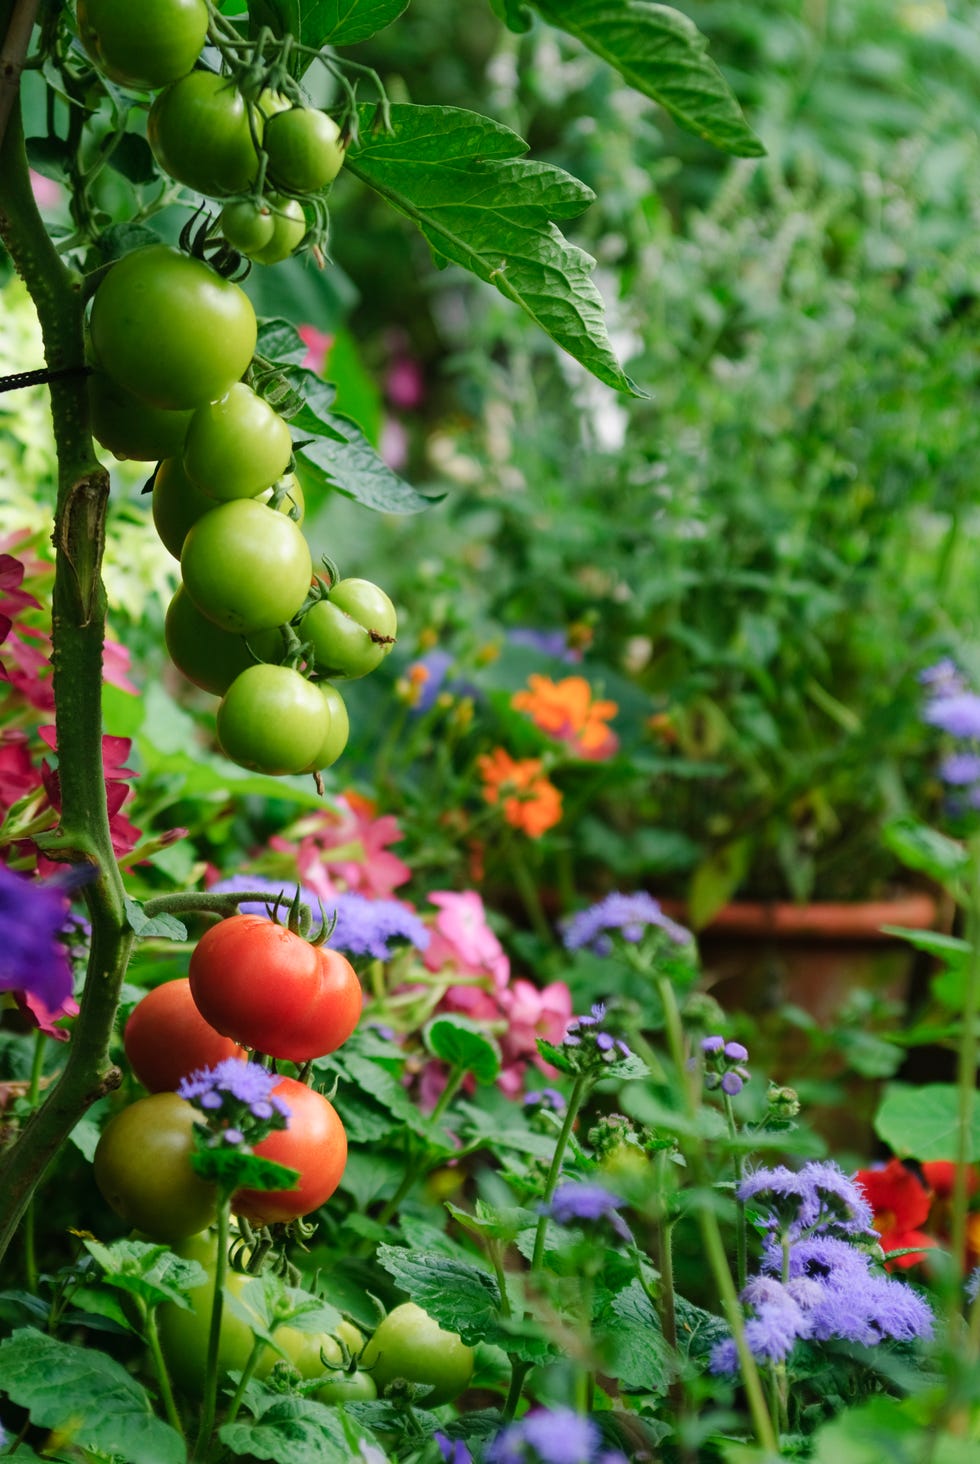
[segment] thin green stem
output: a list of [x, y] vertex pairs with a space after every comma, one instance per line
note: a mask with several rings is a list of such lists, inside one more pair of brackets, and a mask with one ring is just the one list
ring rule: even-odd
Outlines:
[[559, 1133], [548, 1174], [542, 1199], [543, 1212], [538, 1219], [530, 1268], [532, 1277], [540, 1270], [544, 1256], [548, 1219], [546, 1211], [555, 1191], [561, 1172], [564, 1157], [580, 1107], [591, 1085], [591, 1080], [586, 1074], [578, 1074], [575, 1079], [569, 1098], [561, 1129]]
[[[951, 1244], [956, 1276], [962, 1273], [967, 1249], [968, 1187], [973, 1116], [976, 1099], [976, 1084], [978, 1049], [976, 1028], [980, 1007], [980, 837], [971, 839], [967, 915], [967, 933], [970, 946], [957, 1055], [957, 1105], [958, 1121], [951, 1223]], [[958, 1287], [950, 1288], [950, 1312], [959, 1313]]]
[[723, 1093], [724, 1106], [729, 1133], [732, 1144], [732, 1164], [734, 1173], [736, 1196], [736, 1265], [737, 1285], [740, 1292], [746, 1284], [747, 1272], [747, 1240], [745, 1206], [738, 1193], [740, 1189], [744, 1174], [743, 1156], [738, 1144], [738, 1131], [732, 1101], [729, 1094]]
[[213, 1293], [201, 1412], [198, 1432], [192, 1458], [199, 1459], [204, 1457], [213, 1431], [216, 1413], [219, 1351], [220, 1344], [229, 1238], [230, 1196], [222, 1196], [217, 1213], [217, 1244]]
[[549, 946], [554, 946], [556, 942], [555, 933], [542, 907], [537, 885], [528, 868], [523, 851], [515, 839], [511, 839], [506, 850], [509, 871], [513, 879], [534, 933]]
[[183, 1438], [183, 1427], [174, 1397], [168, 1369], [162, 1351], [157, 1324], [155, 1308], [148, 1306], [145, 1316], [145, 1338], [154, 1370], [159, 1384], [161, 1397], [167, 1421], [178, 1434]]

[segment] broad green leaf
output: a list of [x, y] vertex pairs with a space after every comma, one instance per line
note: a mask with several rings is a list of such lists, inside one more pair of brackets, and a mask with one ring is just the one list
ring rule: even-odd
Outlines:
[[740, 839], [718, 849], [696, 869], [690, 883], [687, 899], [687, 923], [695, 931], [703, 929], [735, 894], [747, 870], [753, 847], [750, 839]]
[[397, 18], [407, 7], [410, 0], [299, 0], [299, 38], [304, 45], [319, 48], [325, 45], [347, 46], [369, 39]]
[[280, 318], [261, 320], [259, 327], [256, 351], [263, 358], [279, 365], [302, 365], [308, 352], [308, 348], [296, 328], [289, 322]]
[[484, 1338], [497, 1322], [500, 1304], [500, 1294], [496, 1280], [490, 1273], [476, 1266], [439, 1255], [409, 1250], [403, 1247], [383, 1245], [378, 1248], [377, 1259], [403, 1289], [445, 1329], [459, 1333], [465, 1342], [472, 1344]]
[[674, 8], [641, 0], [533, 0], [545, 20], [571, 34], [618, 71], [629, 85], [662, 105], [682, 127], [728, 153], [746, 157], [762, 157], [766, 150], [748, 127], [738, 103], [714, 62], [706, 54], [707, 42], [692, 21]]
[[425, 1029], [424, 1037], [431, 1054], [451, 1065], [471, 1072], [480, 1083], [493, 1083], [499, 1074], [501, 1066], [501, 1054], [496, 1042], [478, 1027], [475, 1022], [459, 1016], [440, 1016], [433, 1019]]
[[188, 931], [181, 921], [166, 913], [153, 917], [145, 916], [141, 903], [127, 896], [124, 903], [127, 922], [136, 935], [145, 939], [153, 938], [186, 941]]
[[491, 1206], [477, 1198], [474, 1215], [449, 1202], [444, 1207], [461, 1227], [478, 1236], [510, 1242], [522, 1231], [533, 1225], [536, 1217], [527, 1209], [517, 1208], [502, 1209]]
[[971, 949], [970, 944], [967, 940], [942, 932], [886, 925], [881, 927], [883, 933], [895, 936], [917, 949], [932, 955], [952, 965], [960, 965]]
[[[895, 1083], [888, 1085], [874, 1122], [875, 1131], [897, 1156], [914, 1158], [923, 1161], [943, 1160], [954, 1161], [959, 1158], [959, 1092], [953, 1084], [934, 1084], [919, 1086]], [[970, 1117], [965, 1159], [969, 1164], [980, 1159], [980, 1107], [974, 1093], [970, 1094]]]
[[173, 1429], [155, 1416], [147, 1392], [125, 1368], [97, 1348], [82, 1348], [29, 1329], [20, 1329], [0, 1344], [0, 1388], [17, 1405], [30, 1413], [33, 1425], [62, 1432], [78, 1446], [120, 1456], [130, 1464], [185, 1464], [186, 1450], [183, 1440]]
[[338, 1409], [302, 1397], [266, 1395], [271, 1401], [256, 1421], [239, 1420], [222, 1426], [217, 1433], [221, 1442], [234, 1453], [264, 1460], [275, 1460], [277, 1464], [352, 1464], [360, 1452], [351, 1446], [358, 1441], [350, 1436], [350, 1425], [346, 1427]]
[[516, 33], [523, 33], [530, 29], [532, 22], [531, 12], [523, 0], [490, 0], [491, 9], [510, 30]]
[[583, 183], [553, 165], [523, 158], [528, 146], [513, 131], [492, 120], [456, 107], [392, 105], [390, 131], [382, 130], [377, 106], [361, 106], [358, 142], [348, 149], [346, 168], [418, 225], [439, 263], [453, 262], [463, 267], [522, 307], [558, 344], [604, 383], [626, 393], [642, 395], [617, 362], [608, 338], [601, 298], [591, 278], [595, 260], [565, 239], [554, 221], [577, 216], [595, 197]]
[[103, 1271], [105, 1284], [139, 1296], [150, 1306], [169, 1300], [179, 1306], [188, 1306], [185, 1293], [207, 1282], [207, 1272], [198, 1262], [181, 1258], [161, 1244], [123, 1239], [108, 1245], [92, 1240], [84, 1240], [86, 1249]]
[[671, 1351], [663, 1336], [659, 1318], [651, 1301], [638, 1280], [634, 1280], [629, 1286], [615, 1295], [598, 1320], [596, 1329], [605, 1352], [603, 1371], [608, 1371], [626, 1387], [649, 1393], [666, 1391], [672, 1374]]
[[893, 1398], [881, 1396], [872, 1398], [857, 1408], [848, 1409], [820, 1428], [814, 1436], [813, 1464], [879, 1464], [886, 1460], [891, 1464], [918, 1464], [927, 1457], [931, 1464], [973, 1464], [977, 1456], [977, 1441], [936, 1430], [934, 1426], [927, 1427], [916, 1417], [912, 1406]]
[[969, 861], [969, 854], [963, 845], [933, 829], [910, 819], [897, 819], [886, 825], [883, 831], [883, 840], [888, 849], [909, 868], [925, 874], [943, 886], [954, 883], [964, 875]]
[[272, 1191], [295, 1189], [300, 1176], [298, 1171], [253, 1153], [243, 1152], [233, 1148], [202, 1148], [197, 1149], [191, 1156], [191, 1166], [200, 1177], [217, 1184], [228, 1194], [239, 1188]]

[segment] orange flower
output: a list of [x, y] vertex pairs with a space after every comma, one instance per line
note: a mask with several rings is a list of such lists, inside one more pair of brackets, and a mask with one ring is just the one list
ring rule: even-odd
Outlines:
[[562, 794], [542, 773], [542, 759], [513, 760], [503, 748], [497, 748], [491, 753], [477, 758], [477, 766], [484, 783], [483, 791], [486, 801], [491, 804], [502, 804], [504, 816], [509, 824], [536, 839], [560, 821], [562, 810]]
[[618, 712], [617, 703], [610, 701], [593, 701], [591, 685], [583, 676], [572, 676], [556, 682], [545, 676], [533, 674], [528, 678], [529, 690], [516, 693], [510, 701], [515, 709], [529, 713], [536, 726], [556, 740], [563, 742], [575, 754], [588, 760], [602, 760], [612, 756], [618, 748], [618, 738], [605, 723]]

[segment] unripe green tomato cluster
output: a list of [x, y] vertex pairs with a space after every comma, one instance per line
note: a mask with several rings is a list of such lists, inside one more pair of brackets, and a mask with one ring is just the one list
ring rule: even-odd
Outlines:
[[[232, 78], [196, 67], [207, 39], [209, 18], [206, 0], [76, 0], [76, 15], [79, 38], [96, 66], [116, 84], [142, 91], [157, 91], [147, 118], [147, 138], [158, 165], [176, 181], [208, 197], [232, 200], [221, 213], [222, 230], [229, 245], [255, 262], [274, 265], [297, 251], [307, 234], [307, 219], [300, 200], [322, 193], [338, 175], [346, 156], [339, 126], [328, 114], [267, 90], [249, 101]], [[260, 173], [260, 150], [266, 154], [267, 195], [252, 194]]]

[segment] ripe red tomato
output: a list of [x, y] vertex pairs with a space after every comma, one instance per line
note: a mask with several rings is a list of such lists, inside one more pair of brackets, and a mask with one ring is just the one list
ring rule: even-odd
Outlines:
[[220, 276], [204, 262], [162, 244], [139, 248], [113, 264], [94, 292], [89, 331], [98, 366], [118, 384], [152, 406], [167, 410], [185, 410], [219, 398], [243, 375], [252, 358], [257, 340], [257, 322], [250, 300], [236, 284]]
[[157, 1092], [120, 1110], [104, 1128], [95, 1151], [94, 1178], [107, 1203], [130, 1226], [157, 1240], [170, 1241], [182, 1239], [206, 1229], [215, 1220], [217, 1203], [216, 1187], [200, 1178], [192, 1168], [193, 1128], [201, 1119], [196, 1108], [172, 1092]]
[[202, 1015], [216, 1030], [261, 1053], [299, 1063], [333, 1052], [349, 1038], [359, 1020], [363, 997], [356, 973], [342, 953], [311, 944], [300, 936], [260, 915], [240, 914], [218, 922], [203, 934], [191, 957], [189, 972], [192, 995]]
[[347, 1139], [342, 1123], [331, 1103], [321, 1094], [292, 1078], [284, 1076], [272, 1091], [290, 1107], [289, 1127], [272, 1133], [255, 1147], [255, 1153], [299, 1172], [300, 1177], [295, 1189], [267, 1192], [242, 1190], [233, 1197], [232, 1209], [255, 1226], [283, 1222], [306, 1215], [319, 1208], [336, 1190], [344, 1171], [347, 1155]]
[[211, 1067], [228, 1057], [246, 1058], [243, 1048], [211, 1027], [201, 1015], [193, 999], [188, 978], [176, 978], [150, 990], [135, 1006], [124, 1028], [123, 1043], [127, 1058], [136, 1077], [151, 1092], [174, 1091], [182, 1078], [201, 1068]]

